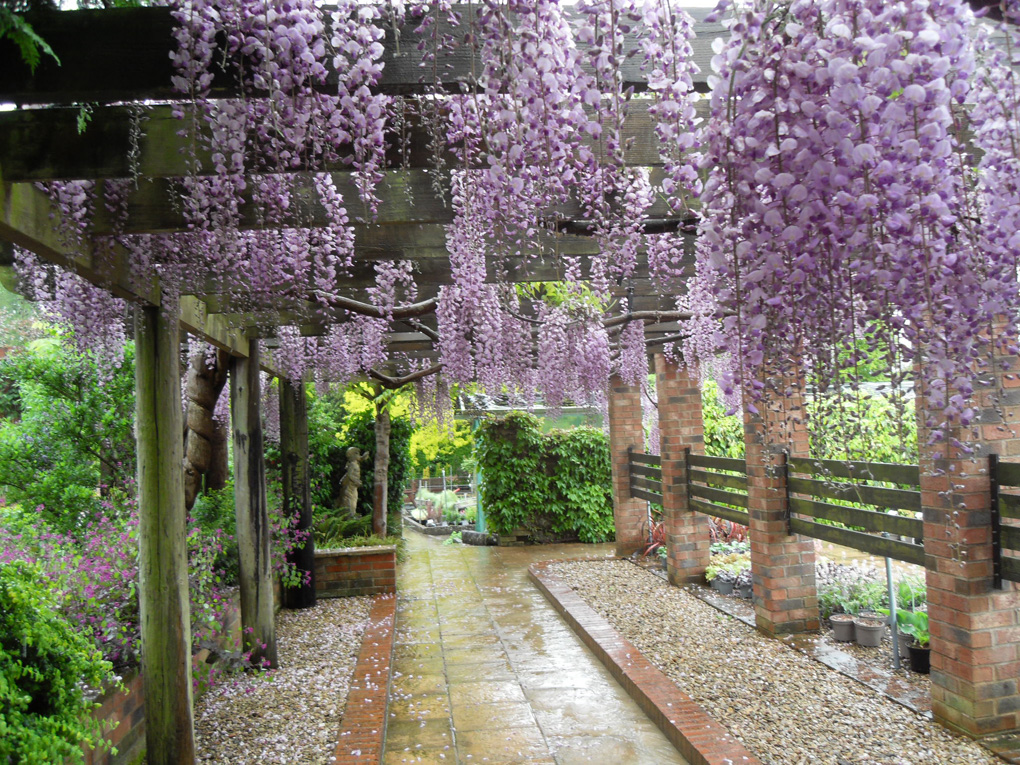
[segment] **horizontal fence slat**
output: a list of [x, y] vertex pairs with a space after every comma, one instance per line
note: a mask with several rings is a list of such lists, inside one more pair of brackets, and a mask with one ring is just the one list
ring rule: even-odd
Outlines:
[[637, 452], [629, 452], [628, 455], [631, 462], [654, 466], [660, 466], [661, 462], [661, 459], [659, 455], [654, 455]]
[[843, 523], [850, 526], [864, 527], [867, 531], [875, 533], [887, 532], [898, 535], [919, 538], [923, 537], [923, 522], [919, 519], [864, 510], [791, 497], [790, 502], [790, 511], [814, 517]]
[[653, 503], [661, 505], [663, 501], [661, 494], [659, 494], [632, 487], [630, 491], [630, 496], [633, 498], [642, 499]]
[[840, 484], [824, 481], [790, 477], [787, 483], [789, 492], [878, 506], [889, 508], [921, 511], [921, 492], [851, 484]]
[[1020, 551], [1020, 527], [1003, 525], [1000, 529], [1001, 546], [1003, 550]]
[[690, 480], [707, 484], [713, 486], [732, 489], [740, 491], [746, 491], [747, 487], [747, 481], [746, 476], [730, 475], [708, 471], [696, 470], [689, 470], [689, 476]]
[[706, 468], [712, 470], [722, 470], [746, 473], [746, 463], [744, 459], [716, 457], [710, 457], [702, 455], [691, 454], [688, 459], [688, 464], [693, 467]]
[[643, 476], [659, 480], [661, 480], [662, 473], [661, 468], [631, 463], [629, 467], [631, 475]]
[[1009, 581], [1020, 582], [1020, 558], [1003, 556], [1001, 562], [1001, 572], [1002, 578]]
[[859, 532], [816, 523], [799, 518], [793, 517], [791, 521], [791, 530], [796, 533], [883, 557], [888, 557], [905, 562], [924, 566], [924, 550], [923, 546]]
[[1020, 463], [1012, 462], [1004, 462], [1000, 461], [997, 465], [997, 475], [1000, 486], [1020, 487]]
[[734, 505], [743, 508], [747, 508], [748, 498], [746, 494], [741, 494], [692, 484], [689, 487], [689, 493], [691, 497], [695, 497], [706, 500], [713, 503]]
[[711, 516], [728, 520], [747, 526], [749, 523], [749, 516], [747, 512], [695, 499], [689, 501], [692, 510]]
[[635, 476], [630, 476], [630, 484], [632, 488], [637, 488], [662, 494], [662, 482]]
[[920, 472], [918, 466], [905, 464], [813, 459], [809, 458], [789, 458], [788, 463], [791, 472], [861, 480], [889, 482], [913, 486], [920, 486]]
[[1000, 515], [1005, 518], [1012, 519], [1020, 519], [1020, 495], [1003, 494], [999, 493], [999, 503]]

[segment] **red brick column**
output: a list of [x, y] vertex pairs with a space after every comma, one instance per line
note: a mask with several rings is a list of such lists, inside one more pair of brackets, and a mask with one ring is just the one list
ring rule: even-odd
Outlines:
[[610, 392], [608, 404], [614, 516], [617, 556], [628, 556], [646, 544], [646, 530], [647, 510], [645, 501], [631, 498], [629, 487], [628, 447], [638, 452], [644, 452], [644, 436], [640, 386], [627, 385], [615, 374], [610, 381]]
[[710, 537], [707, 517], [689, 510], [685, 453], [686, 447], [696, 454], [704, 454], [704, 443], [701, 392], [697, 375], [660, 354], [655, 354], [655, 365], [660, 435], [660, 445], [663, 491], [663, 506], [668, 548], [667, 569], [670, 582], [676, 584], [700, 580], [708, 564], [710, 556]]
[[920, 464], [931, 652], [932, 709], [937, 721], [972, 736], [1020, 729], [1020, 617], [1020, 594], [1015, 583], [1003, 582], [1003, 590], [993, 590], [990, 497], [987, 454], [996, 453], [1013, 462], [1020, 451], [1020, 437], [1007, 423], [1016, 424], [1020, 405], [1020, 385], [1015, 358], [1011, 369], [997, 381], [1003, 395], [988, 389], [979, 393], [980, 415], [980, 439], [975, 457], [951, 446], [951, 440], [974, 441], [973, 429], [952, 428], [946, 433], [947, 439], [928, 446], [927, 425], [943, 418], [937, 407], [930, 407], [922, 395], [918, 397]]
[[[815, 572], [814, 540], [788, 533], [785, 454], [806, 455], [808, 446], [806, 429], [798, 422], [802, 409], [802, 398], [797, 392], [771, 405], [756, 404], [762, 414], [753, 414], [749, 409], [750, 402], [745, 400], [745, 441], [747, 470], [749, 525], [756, 624], [765, 633], [774, 635], [816, 630], [820, 627]], [[795, 384], [779, 388], [797, 388]]]

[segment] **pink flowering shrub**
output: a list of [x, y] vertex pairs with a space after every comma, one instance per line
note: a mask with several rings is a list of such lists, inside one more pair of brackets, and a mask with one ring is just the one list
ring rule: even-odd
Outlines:
[[[0, 564], [22, 561], [37, 566], [49, 580], [60, 609], [72, 625], [92, 639], [105, 658], [120, 668], [136, 665], [139, 658], [137, 509], [130, 506], [127, 520], [120, 522], [103, 515], [89, 524], [79, 538], [54, 532], [33, 512], [17, 506], [0, 507]], [[189, 574], [193, 640], [196, 645], [219, 626], [229, 599], [229, 591], [222, 585], [220, 574], [212, 565], [222, 546], [222, 532], [209, 533], [192, 524], [188, 532]]]

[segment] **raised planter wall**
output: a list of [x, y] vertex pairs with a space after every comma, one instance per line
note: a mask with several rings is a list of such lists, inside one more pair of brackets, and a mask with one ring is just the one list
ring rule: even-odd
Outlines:
[[351, 596], [395, 593], [396, 563], [396, 546], [387, 546], [317, 550], [315, 554], [315, 587], [317, 597], [346, 597]]

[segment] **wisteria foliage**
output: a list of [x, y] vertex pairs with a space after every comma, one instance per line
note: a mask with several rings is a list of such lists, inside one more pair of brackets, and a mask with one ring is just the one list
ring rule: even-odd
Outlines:
[[[437, 183], [448, 161], [454, 221], [446, 232], [452, 282], [441, 290], [436, 308], [443, 385], [472, 382], [530, 397], [539, 394], [554, 408], [566, 400], [602, 404], [611, 373], [637, 385], [648, 371], [642, 319], [606, 324], [607, 315], [628, 310], [612, 297], [646, 259], [650, 275], [690, 316], [679, 352], [687, 363], [715, 369], [731, 402], [742, 393], [752, 412], [764, 399], [788, 396], [791, 368], [804, 368], [816, 391], [837, 390], [880, 356], [896, 382], [921, 370], [921, 388], [945, 417], [927, 424], [934, 432], [973, 420], [972, 392], [999, 357], [1015, 351], [1020, 213], [1020, 90], [1017, 77], [1020, 0], [1004, 0], [1005, 25], [977, 22], [961, 0], [724, 0], [714, 14], [729, 30], [716, 44], [704, 123], [697, 118], [692, 18], [666, 0], [584, 0], [571, 9], [554, 0], [485, 2], [464, 16], [449, 3], [340, 3], [327, 17], [313, 1], [177, 0], [174, 61], [181, 134], [190, 137], [189, 174], [174, 183], [188, 231], [171, 235], [90, 237], [88, 224], [99, 199], [114, 222], [126, 216], [128, 185], [51, 184], [48, 190], [63, 219], [62, 236], [75, 247], [124, 248], [139, 283], [158, 279], [166, 295], [217, 292], [238, 309], [268, 316], [284, 305], [329, 328], [317, 338], [282, 327], [274, 362], [286, 376], [340, 383], [379, 368], [406, 375], [415, 365], [386, 357], [385, 340], [396, 307], [415, 299], [414, 274], [405, 263], [379, 261], [368, 297], [382, 317], [332, 305], [329, 297], [357, 268], [355, 223], [375, 220], [390, 142], [409, 112], [430, 127]], [[383, 26], [408, 21], [418, 29], [414, 44], [424, 51], [423, 95], [417, 102], [376, 92], [383, 70]], [[55, 286], [54, 309], [85, 343], [112, 309], [71, 277]], [[695, 278], [681, 291], [685, 244], [680, 233], [644, 233], [644, 220], [658, 199], [680, 217], [699, 216]], [[663, 165], [656, 178], [627, 164], [626, 128], [639, 105], [652, 117]], [[557, 302], [522, 296], [505, 278], [511, 268], [527, 270], [530, 257], [558, 263], [563, 277]], [[585, 220], [600, 252], [584, 261], [560, 254], [559, 225], [571, 205]], [[304, 170], [329, 225], [300, 228], [294, 170]], [[442, 58], [455, 47], [469, 48], [477, 64], [457, 93], [442, 82]], [[213, 69], [222, 54], [235, 61], [241, 98], [212, 99]], [[624, 87], [623, 68], [631, 59], [643, 62], [648, 88], [638, 99]], [[328, 168], [350, 166], [358, 198], [344, 199]], [[438, 396], [422, 388], [423, 412]]]

